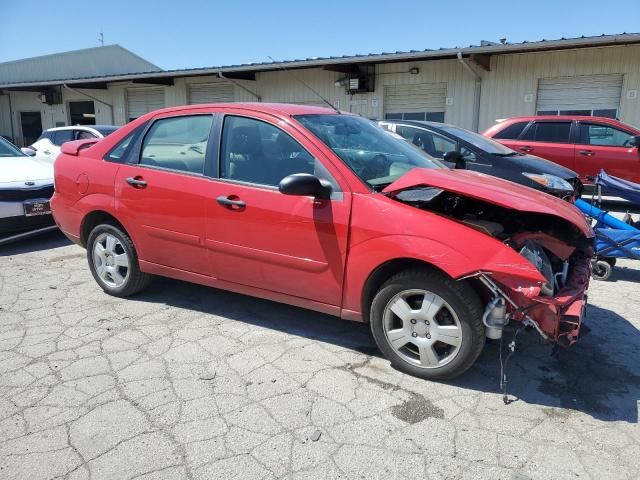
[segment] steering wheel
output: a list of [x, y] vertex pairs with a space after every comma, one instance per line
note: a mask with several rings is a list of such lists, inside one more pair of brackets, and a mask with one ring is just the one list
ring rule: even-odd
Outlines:
[[385, 155], [380, 153], [381, 154], [377, 154], [365, 163], [363, 163], [362, 177], [367, 180], [382, 177], [388, 176], [389, 166], [389, 160]]

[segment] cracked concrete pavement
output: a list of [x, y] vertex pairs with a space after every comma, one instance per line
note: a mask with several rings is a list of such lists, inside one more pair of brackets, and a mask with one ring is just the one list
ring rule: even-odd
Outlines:
[[552, 356], [548, 346], [541, 345], [533, 333], [525, 333], [509, 368], [510, 404], [504, 405], [498, 387], [498, 346], [489, 344], [474, 368], [461, 378], [447, 383], [427, 382], [399, 373], [380, 357], [366, 326], [299, 309], [172, 280], [156, 279], [148, 291], [126, 301], [105, 295], [92, 280], [82, 249], [54, 234], [0, 250], [0, 478], [5, 479], [245, 479], [423, 478], [428, 479], [636, 479], [640, 477], [640, 430], [638, 423], [640, 336], [640, 265], [622, 260], [610, 282], [593, 282], [590, 293], [589, 332], [577, 345]]

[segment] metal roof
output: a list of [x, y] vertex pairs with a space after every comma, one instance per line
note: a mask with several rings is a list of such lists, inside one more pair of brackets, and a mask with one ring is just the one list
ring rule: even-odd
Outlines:
[[564, 38], [548, 40], [527, 41], [516, 43], [496, 43], [483, 41], [481, 45], [473, 45], [466, 47], [461, 47], [376, 53], [325, 57], [314, 57], [302, 59], [241, 64], [222, 66], [158, 71], [156, 66], [154, 70], [91, 76], [65, 76], [47, 81], [37, 81], [22, 79], [23, 81], [5, 82], [0, 75], [0, 88], [43, 86], [51, 85], [107, 82], [166, 78], [233, 73], [269, 71], [299, 68], [314, 68], [327, 66], [363, 63], [383, 63], [407, 61], [435, 60], [439, 59], [454, 58], [459, 53], [464, 56], [477, 55], [493, 55], [606, 46], [636, 44], [640, 44], [640, 33], [624, 33], [618, 34]]
[[109, 45], [18, 60], [0, 63], [0, 85], [19, 83], [40, 83], [72, 78], [90, 78], [147, 72], [155, 72], [162, 71], [159, 67], [124, 48], [119, 45]]

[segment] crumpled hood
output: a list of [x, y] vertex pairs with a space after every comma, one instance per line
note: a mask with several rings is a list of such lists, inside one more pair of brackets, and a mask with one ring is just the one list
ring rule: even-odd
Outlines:
[[53, 165], [47, 161], [39, 160], [26, 156], [18, 156], [14, 157], [0, 157], [0, 185], [8, 183], [49, 180], [53, 183]]
[[593, 231], [583, 215], [574, 205], [539, 191], [488, 175], [476, 172], [465, 170], [415, 168], [382, 190], [386, 193], [394, 192], [420, 186], [429, 186], [477, 199], [503, 207], [519, 211], [551, 215], [562, 218], [572, 223], [587, 237], [593, 237]]

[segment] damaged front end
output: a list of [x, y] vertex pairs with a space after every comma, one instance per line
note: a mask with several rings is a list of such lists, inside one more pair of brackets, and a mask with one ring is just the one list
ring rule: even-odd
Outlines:
[[[520, 322], [535, 329], [545, 340], [568, 346], [577, 340], [586, 304], [586, 294], [590, 277], [590, 261], [593, 254], [593, 233], [584, 218], [576, 213], [573, 206], [536, 192], [529, 197], [531, 205], [524, 207], [523, 199], [528, 198], [529, 192], [499, 184], [496, 191], [487, 186], [482, 199], [477, 188], [466, 188], [459, 182], [448, 187], [437, 174], [428, 185], [426, 181], [416, 185], [392, 185], [384, 191], [389, 197], [406, 204], [444, 217], [482, 232], [518, 253], [525, 261], [521, 265], [501, 263], [495, 258], [488, 260], [484, 268], [471, 272], [460, 279], [472, 279], [483, 286], [478, 290], [484, 292], [486, 305], [483, 318], [488, 338], [499, 339], [505, 326], [510, 322]], [[520, 271], [524, 263], [529, 269], [532, 264], [539, 274], [534, 273], [537, 280], [527, 279]], [[512, 200], [506, 194], [513, 190]]]

